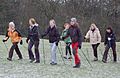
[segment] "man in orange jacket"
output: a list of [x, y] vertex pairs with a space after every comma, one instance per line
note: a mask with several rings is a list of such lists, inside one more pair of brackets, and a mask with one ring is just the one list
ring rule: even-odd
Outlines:
[[6, 36], [3, 40], [3, 42], [5, 42], [10, 38], [13, 45], [12, 46], [10, 49], [8, 58], [7, 59], [7, 60], [12, 61], [12, 58], [14, 50], [15, 50], [19, 58], [20, 61], [22, 59], [22, 55], [18, 47], [18, 45], [19, 41], [22, 46], [23, 41], [22, 43], [22, 38], [20, 33], [15, 29], [15, 25], [14, 22], [10, 22], [9, 25], [8, 30], [6, 34]]

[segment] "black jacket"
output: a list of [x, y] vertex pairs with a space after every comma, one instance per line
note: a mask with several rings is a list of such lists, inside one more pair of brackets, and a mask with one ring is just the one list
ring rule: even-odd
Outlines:
[[35, 41], [39, 41], [39, 30], [38, 26], [32, 26], [28, 28], [28, 37], [26, 38], [31, 39], [29, 40], [34, 42]]
[[54, 26], [55, 27], [51, 28], [50, 25], [45, 32], [45, 33], [42, 34], [42, 38], [43, 37], [47, 35], [49, 36], [49, 41], [50, 43], [59, 42], [60, 36], [58, 29]]
[[71, 26], [68, 31], [68, 36], [70, 36], [72, 41], [72, 43], [74, 43], [78, 42], [80, 46], [82, 43], [82, 35], [80, 29], [76, 26]]
[[[109, 46], [110, 47], [116, 45], [116, 38], [114, 33], [113, 32], [109, 33], [106, 32], [105, 36], [105, 40], [104, 44]], [[108, 40], [109, 37], [111, 40]]]

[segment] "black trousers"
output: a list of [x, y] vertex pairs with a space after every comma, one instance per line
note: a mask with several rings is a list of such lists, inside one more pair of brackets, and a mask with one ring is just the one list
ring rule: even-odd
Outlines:
[[66, 43], [66, 56], [68, 53], [68, 51], [70, 55], [72, 55], [71, 52], [71, 48], [70, 47], [71, 43]]
[[97, 49], [100, 43], [96, 44], [92, 44], [93, 51], [94, 55], [94, 57], [98, 58]]
[[32, 51], [32, 48], [34, 45], [35, 49], [34, 47], [35, 51], [36, 61], [40, 61], [39, 48], [38, 50], [39, 46], [39, 41], [33, 41], [35, 42], [30, 41], [28, 45], [28, 50], [29, 58], [30, 60], [34, 60], [34, 58], [35, 60], [34, 55]]
[[13, 43], [12, 47], [10, 49], [9, 54], [9, 58], [12, 59], [13, 54], [14, 50], [15, 50], [19, 58], [22, 59], [22, 55], [18, 47], [18, 43]]
[[114, 61], [117, 61], [117, 57], [116, 50], [116, 45], [117, 44], [113, 45], [110, 47], [107, 45], [106, 44], [105, 51], [103, 56], [103, 60], [107, 61], [108, 53], [110, 48], [112, 48]]

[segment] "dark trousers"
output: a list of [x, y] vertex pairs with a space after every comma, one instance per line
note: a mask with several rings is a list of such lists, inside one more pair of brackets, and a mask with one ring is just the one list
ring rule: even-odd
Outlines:
[[94, 55], [94, 57], [98, 58], [97, 49], [99, 45], [99, 43], [97, 44], [92, 44], [93, 51]]
[[13, 54], [14, 50], [15, 50], [19, 58], [22, 59], [22, 55], [18, 47], [18, 43], [13, 43], [12, 47], [10, 49], [9, 54], [9, 58], [12, 59]]
[[71, 43], [66, 43], [66, 56], [68, 53], [68, 51], [70, 55], [72, 55], [71, 52], [71, 48], [70, 47]]
[[117, 57], [116, 50], [116, 45], [113, 45], [110, 47], [107, 45], [106, 44], [104, 55], [103, 56], [103, 60], [107, 61], [107, 59], [108, 53], [110, 48], [112, 48], [114, 61], [117, 61]]
[[34, 47], [35, 51], [36, 61], [40, 61], [39, 48], [38, 50], [39, 46], [39, 41], [33, 41], [35, 42], [30, 41], [28, 45], [28, 50], [29, 58], [30, 60], [34, 60], [34, 58], [35, 60], [34, 55], [32, 51], [32, 48], [34, 45], [35, 49]]

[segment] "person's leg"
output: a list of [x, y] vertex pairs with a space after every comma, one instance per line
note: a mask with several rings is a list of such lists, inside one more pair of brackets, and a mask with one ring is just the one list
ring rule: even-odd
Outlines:
[[57, 64], [56, 55], [56, 49], [57, 47], [55, 43], [51, 43], [50, 46], [51, 44], [51, 64]]
[[78, 43], [72, 43], [73, 53], [75, 60], [75, 65], [79, 67], [80, 63], [80, 59], [78, 53]]
[[98, 60], [97, 51], [97, 44], [94, 44], [92, 45], [94, 57], [94, 61], [97, 61]]
[[34, 60], [34, 56], [32, 50], [33, 45], [34, 43], [30, 41], [28, 44], [28, 50], [29, 58], [30, 60]]
[[15, 43], [16, 47], [15, 46], [15, 50], [20, 60], [21, 59], [23, 58], [21, 53], [18, 47], [18, 43]]
[[35, 45], [34, 43], [35, 47], [35, 53], [36, 59], [36, 63], [39, 63], [40, 61], [39, 48], [38, 50], [39, 46], [39, 41], [35, 41]]
[[115, 63], [117, 60], [117, 56], [116, 49], [116, 45], [113, 45], [112, 48], [114, 61]]
[[70, 42], [68, 45], [68, 49], [70, 56], [68, 59], [72, 59], [72, 55], [71, 51]]
[[15, 45], [13, 44], [10, 49], [8, 58], [7, 58], [10, 62], [12, 60], [13, 52], [15, 48]]
[[105, 63], [107, 62], [108, 50], [109, 52], [110, 47], [107, 45], [106, 44], [105, 50], [102, 61]]

